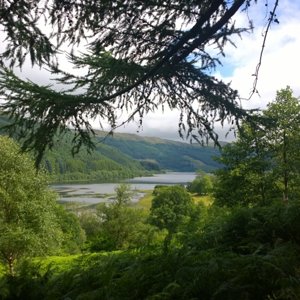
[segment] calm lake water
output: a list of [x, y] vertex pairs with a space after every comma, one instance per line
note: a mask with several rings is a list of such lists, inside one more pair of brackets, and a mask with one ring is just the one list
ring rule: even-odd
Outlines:
[[[52, 185], [51, 187], [59, 193], [61, 201], [75, 202], [88, 203], [93, 203], [108, 202], [113, 200], [115, 196], [113, 196], [115, 189], [120, 183], [97, 183], [95, 184], [62, 184]], [[157, 174], [151, 177], [138, 177], [124, 181], [129, 184], [134, 192], [133, 199], [134, 202], [139, 200], [143, 195], [142, 190], [152, 190], [157, 185], [165, 185], [186, 184], [194, 180], [196, 176], [196, 173], [178, 172], [168, 172], [164, 174]]]

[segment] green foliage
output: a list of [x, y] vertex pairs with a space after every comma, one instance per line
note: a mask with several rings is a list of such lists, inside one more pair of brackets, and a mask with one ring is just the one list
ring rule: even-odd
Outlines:
[[[300, 261], [299, 257], [300, 245], [300, 201], [292, 201], [285, 203], [277, 201], [266, 206], [226, 208], [226, 209], [213, 206], [208, 208], [202, 207], [193, 210], [188, 226], [182, 226], [180, 230], [183, 245], [179, 248], [171, 248], [167, 253], [147, 248], [137, 251], [119, 251], [70, 257], [39, 259], [26, 263], [15, 278], [2, 277], [0, 281], [2, 289], [0, 295], [8, 299], [63, 299], [68, 297], [72, 299], [170, 299], [234, 300], [245, 299], [253, 300], [278, 299], [299, 300], [300, 288]], [[164, 188], [161, 193], [166, 192]]]
[[93, 240], [97, 239], [96, 238], [99, 234], [101, 230], [101, 221], [98, 217], [95, 212], [88, 210], [89, 211], [84, 211], [79, 214], [79, 216], [78, 216], [81, 227], [84, 231], [86, 235], [88, 241]]
[[218, 161], [224, 165], [224, 168], [216, 172], [217, 178], [215, 188], [216, 204], [231, 206], [236, 204], [247, 205], [265, 205], [274, 199], [282, 199], [286, 201], [289, 199], [297, 200], [300, 195], [299, 185], [300, 181], [300, 160], [299, 149], [300, 137], [299, 133], [300, 123], [300, 107], [299, 100], [293, 97], [291, 89], [289, 87], [278, 92], [275, 101], [269, 104], [267, 109], [263, 112], [261, 118], [264, 122], [255, 125], [247, 123], [243, 124], [238, 140], [233, 144], [225, 146]]
[[79, 216], [80, 222], [87, 235], [88, 248], [92, 251], [99, 251], [104, 250], [108, 251], [129, 249], [145, 247], [152, 245], [157, 234], [154, 227], [146, 223], [148, 213], [142, 209], [131, 207], [131, 202], [132, 192], [129, 185], [121, 184], [116, 189], [116, 198], [110, 203], [102, 203], [97, 205], [96, 212], [87, 211]]
[[[299, 104], [289, 88], [279, 91], [276, 99], [263, 114], [264, 122], [255, 127], [249, 123], [244, 123], [237, 142], [225, 147], [219, 160], [225, 167], [216, 173], [217, 180], [214, 184], [215, 201], [213, 206], [195, 205], [188, 192], [182, 187], [156, 186], [151, 197], [147, 196], [146, 204], [152, 203], [149, 215], [147, 210], [130, 206], [131, 191], [127, 185], [120, 185], [116, 191], [116, 198], [112, 203], [99, 205], [96, 211], [85, 211], [78, 218], [86, 233], [88, 245], [85, 249], [103, 252], [76, 256], [31, 259], [19, 266], [15, 277], [0, 274], [0, 297], [7, 299], [133, 299], [173, 299], [232, 300], [247, 299], [252, 300], [299, 299], [300, 291], [300, 250], [299, 151]], [[44, 191], [44, 179], [36, 175], [29, 158], [19, 154], [17, 146], [4, 137], [0, 144], [0, 150], [5, 149], [0, 161], [2, 165], [0, 186], [1, 222], [0, 251], [10, 243], [15, 251], [24, 248], [23, 256], [38, 254], [47, 249], [36, 243], [37, 239], [31, 239], [34, 230], [38, 235], [41, 229], [49, 241], [58, 233], [66, 238], [62, 243], [64, 252], [78, 252], [83, 242], [82, 231], [75, 216], [55, 206], [50, 210], [40, 204], [41, 196], [53, 195]], [[194, 188], [199, 188], [199, 193], [205, 193], [203, 187], [210, 186], [209, 178], [203, 175], [196, 178]], [[19, 220], [10, 232], [3, 224], [12, 220]], [[64, 173], [68, 166], [63, 159], [58, 164], [58, 169]], [[7, 207], [16, 209], [17, 213], [5, 214]], [[72, 168], [83, 169], [85, 164], [75, 163]], [[28, 233], [29, 223], [38, 227]], [[89, 167], [97, 170], [97, 163], [91, 162]], [[9, 234], [11, 239], [8, 244], [5, 239]], [[177, 247], [169, 247], [172, 240]], [[51, 222], [58, 217], [54, 226]], [[42, 228], [47, 224], [54, 227]], [[38, 183], [31, 178], [39, 178]], [[40, 213], [36, 217], [36, 207]], [[49, 218], [44, 220], [44, 212]], [[159, 236], [155, 227], [160, 229]], [[17, 228], [20, 224], [26, 228]], [[49, 160], [47, 165], [53, 167]], [[164, 243], [159, 242], [164, 238]]]
[[213, 189], [213, 179], [212, 175], [204, 174], [199, 174], [189, 185], [188, 183], [187, 190], [191, 193], [196, 193], [199, 195], [206, 195], [211, 193]]
[[266, 131], [266, 138], [270, 141], [269, 146], [269, 151], [273, 154], [272, 158], [274, 162], [274, 174], [278, 180], [277, 183], [280, 191], [283, 195], [283, 200], [287, 201], [290, 199], [298, 199], [300, 196], [299, 182], [300, 184], [300, 153], [299, 155], [300, 137], [299, 129], [300, 127], [300, 107], [299, 98], [295, 98], [290, 87], [288, 87], [277, 92], [276, 100], [268, 105], [268, 108], [265, 112], [266, 117], [272, 121]]
[[7, 137], [0, 137], [0, 228], [1, 232], [0, 239], [0, 257], [2, 261], [7, 264], [10, 273], [14, 275], [14, 265], [17, 260], [24, 257], [40, 254], [45, 254], [55, 247], [59, 247], [62, 236], [61, 230], [56, 218], [56, 195], [48, 189], [45, 178], [42, 173], [37, 174], [33, 164], [28, 155], [20, 153], [19, 146]]
[[74, 158], [71, 153], [71, 142], [72, 134], [67, 135], [53, 147], [52, 151], [47, 151], [45, 157], [42, 161], [42, 166], [48, 171], [53, 182], [112, 182], [127, 178], [144, 175], [148, 174], [148, 173], [139, 162], [123, 153], [119, 150], [100, 142], [93, 153], [88, 153], [86, 147], [83, 147], [79, 153]]
[[153, 191], [147, 190], [142, 198], [141, 197], [137, 203], [136, 202], [136, 207], [141, 208], [147, 211], [149, 211], [151, 207], [153, 196]]
[[214, 188], [215, 203], [219, 205], [233, 206], [237, 204], [241, 205], [258, 204], [264, 205], [271, 199], [279, 192], [274, 183], [274, 177], [272, 173], [272, 163], [270, 155], [265, 146], [261, 144], [262, 138], [258, 135], [259, 133], [244, 125], [244, 131], [238, 141], [224, 147], [219, 160], [225, 167], [215, 172], [216, 178]]
[[[280, 203], [273, 204], [268, 207], [236, 208], [232, 210], [220, 209], [213, 207], [206, 210], [201, 207], [201, 218], [196, 226], [187, 228], [190, 238], [188, 243], [181, 248], [173, 248], [166, 254], [159, 251], [148, 251], [116, 252], [86, 255], [71, 260], [66, 257], [66, 268], [60, 268], [64, 258], [56, 262], [61, 271], [55, 272], [55, 259], [51, 270], [32, 265], [27, 267], [28, 272], [23, 274], [16, 281], [7, 283], [8, 291], [13, 285], [12, 296], [18, 290], [17, 299], [59, 299], [68, 297], [72, 299], [171, 299], [233, 300], [246, 299], [252, 300], [279, 299], [298, 300], [300, 291], [299, 287], [300, 279], [299, 269], [300, 265], [299, 253], [300, 247], [300, 201], [286, 204]], [[34, 289], [28, 289], [29, 285], [37, 287]]]
[[61, 248], [64, 253], [74, 254], [80, 252], [86, 239], [85, 233], [80, 224], [79, 218], [73, 213], [68, 211], [63, 207], [56, 205], [56, 218], [59, 223], [61, 229], [63, 233], [63, 239]]
[[131, 202], [131, 200], [133, 193], [131, 190], [131, 186], [127, 184], [121, 184], [115, 188], [116, 196], [116, 198], [113, 203], [114, 205], [115, 206], [119, 208], [119, 207], [127, 205]]
[[91, 251], [97, 251], [106, 250], [106, 251], [130, 249], [150, 246], [153, 242], [155, 231], [153, 227], [146, 223], [147, 214], [143, 211], [139, 209], [134, 209], [127, 207], [118, 208], [118, 211], [109, 207], [100, 206], [98, 209], [98, 214], [101, 214], [101, 218], [107, 218], [102, 221], [99, 232], [95, 239], [92, 240], [90, 246]]
[[164, 245], [165, 251], [167, 251], [173, 236], [180, 228], [182, 226], [189, 221], [190, 216], [193, 209], [193, 202], [191, 197], [184, 187], [180, 186], [174, 186], [170, 187], [166, 187], [158, 188], [154, 191], [156, 195], [153, 197], [152, 204], [150, 209], [149, 222], [157, 227], [161, 230], [167, 230], [167, 235], [165, 239]]

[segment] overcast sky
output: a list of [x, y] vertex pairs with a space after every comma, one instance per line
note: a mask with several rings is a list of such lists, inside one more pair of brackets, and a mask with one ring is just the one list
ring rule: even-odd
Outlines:
[[[259, 75], [259, 79], [257, 87], [259, 94], [254, 95], [251, 100], [242, 102], [243, 108], [265, 108], [267, 103], [273, 100], [276, 96], [276, 91], [286, 87], [288, 85], [292, 88], [296, 97], [300, 96], [300, 80], [298, 74], [300, 67], [300, 1], [296, 0], [279, 0], [279, 6], [277, 10], [277, 17], [280, 23], [276, 23], [272, 24], [267, 40]], [[220, 58], [224, 66], [220, 66], [214, 71], [213, 75], [227, 83], [231, 82], [231, 86], [239, 91], [240, 96], [244, 98], [248, 98], [252, 89], [254, 77], [251, 75], [254, 73], [259, 60], [259, 56], [263, 40], [263, 34], [269, 15], [269, 11], [273, 8], [275, 0], [260, 0], [257, 5], [252, 4], [248, 14], [241, 12], [234, 17], [237, 26], [248, 26], [248, 20], [252, 18], [255, 30], [251, 33], [244, 33], [241, 40], [238, 36], [235, 40], [236, 48], [230, 45], [225, 48], [226, 57]], [[139, 129], [137, 123], [132, 123], [118, 129], [118, 131], [136, 133], [143, 136], [158, 136], [163, 138], [179, 140], [178, 127], [179, 112], [166, 110], [164, 114], [160, 111], [148, 115], [144, 119], [142, 128]], [[48, 83], [47, 76], [43, 77], [41, 71], [32, 71], [32, 68], [28, 77], [35, 82], [44, 84]], [[222, 140], [225, 140], [223, 132], [226, 132], [220, 128], [219, 132]], [[270, 4], [266, 11], [265, 3]], [[232, 135], [226, 140], [233, 140]]]
[[[275, 99], [277, 90], [284, 88], [289, 85], [293, 90], [296, 97], [300, 96], [300, 81], [299, 77], [300, 67], [300, 1], [290, 0], [279, 0], [279, 6], [277, 12], [277, 17], [280, 23], [273, 23], [268, 35], [262, 63], [259, 74], [259, 79], [257, 87], [260, 95], [255, 95], [248, 101], [244, 100], [241, 105], [245, 108], [265, 108], [267, 103]], [[249, 11], [249, 18], [254, 20], [254, 32], [243, 34], [242, 39], [236, 38], [236, 48], [230, 45], [226, 46], [226, 58], [221, 58], [223, 66], [218, 67], [214, 74], [217, 78], [221, 79], [227, 83], [230, 82], [232, 87], [238, 90], [241, 97], [248, 98], [252, 89], [254, 77], [251, 75], [254, 73], [259, 60], [259, 56], [263, 40], [263, 31], [267, 22], [266, 9], [264, 5], [265, 1], [258, 1], [260, 3], [251, 7]], [[138, 134], [143, 135], [158, 136], [169, 139], [178, 139], [178, 130], [177, 126], [179, 113], [175, 111], [162, 114], [158, 112], [147, 116], [144, 120], [143, 126]], [[235, 18], [237, 24], [247, 26], [248, 22], [248, 16], [244, 13], [239, 13]], [[131, 124], [119, 130], [126, 132], [137, 132], [137, 124]], [[269, 1], [268, 13], [273, 7], [274, 1]], [[224, 131], [220, 129], [220, 134]], [[229, 140], [234, 137], [229, 136]], [[224, 134], [222, 139], [225, 140]]]

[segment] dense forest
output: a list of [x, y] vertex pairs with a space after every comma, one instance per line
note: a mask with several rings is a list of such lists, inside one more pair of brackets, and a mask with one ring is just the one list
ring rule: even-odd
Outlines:
[[119, 149], [100, 143], [92, 153], [88, 153], [87, 149], [83, 147], [82, 151], [73, 156], [71, 152], [71, 145], [70, 141], [71, 137], [71, 132], [69, 137], [66, 137], [55, 146], [53, 150], [47, 151], [44, 158], [41, 163], [41, 166], [45, 168], [49, 173], [53, 182], [113, 182], [124, 179], [145, 175], [151, 175], [151, 168], [146, 169], [139, 161], [121, 152]]

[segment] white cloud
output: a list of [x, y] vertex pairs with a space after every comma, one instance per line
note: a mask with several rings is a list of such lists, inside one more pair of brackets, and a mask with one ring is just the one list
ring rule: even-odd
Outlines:
[[[281, 0], [277, 13], [279, 24], [274, 23], [269, 31], [260, 69], [257, 87], [259, 94], [254, 94], [251, 99], [242, 101], [242, 106], [247, 109], [257, 108], [264, 109], [267, 104], [275, 99], [277, 90], [284, 88], [289, 85], [293, 90], [296, 97], [300, 96], [300, 83], [298, 73], [300, 69], [300, 60], [299, 56], [300, 44], [300, 21], [298, 17], [300, 12], [300, 3], [296, 3], [291, 1]], [[231, 75], [226, 77], [222, 75], [222, 68], [216, 71], [215, 76], [227, 82], [231, 82], [231, 86], [239, 91], [241, 98], [248, 98], [253, 88], [254, 79], [253, 74], [259, 61], [259, 57], [263, 40], [262, 34], [267, 20], [265, 17], [265, 11], [264, 7], [258, 5], [252, 7], [249, 12], [249, 18], [253, 17], [256, 26], [251, 34], [243, 34], [242, 39], [239, 38], [235, 39], [237, 49], [230, 45], [226, 50], [226, 56], [222, 61], [227, 73], [229, 68]], [[237, 25], [246, 26], [248, 21], [247, 17], [244, 13], [237, 15]], [[222, 139], [226, 130], [219, 127], [220, 138]], [[228, 140], [233, 139], [233, 135], [230, 135]], [[272, 6], [270, 2], [269, 8]]]
[[[289, 1], [279, 1], [280, 5], [277, 13], [280, 24], [273, 24], [268, 34], [259, 75], [257, 87], [260, 97], [256, 94], [248, 101], [243, 101], [243, 107], [248, 108], [264, 108], [268, 102], [272, 101], [276, 95], [276, 91], [289, 85], [293, 89], [296, 96], [300, 94], [300, 83], [297, 77], [296, 73], [300, 68], [299, 49], [300, 51], [300, 37], [297, 32], [300, 32], [300, 21], [297, 17], [300, 11], [300, 7]], [[242, 40], [238, 44], [238, 48], [230, 47], [226, 62], [233, 66], [232, 76], [228, 77], [223, 77], [223, 80], [227, 82], [232, 81], [232, 87], [237, 88], [242, 98], [248, 98], [253, 87], [254, 77], [252, 76], [259, 61], [259, 56], [263, 40], [262, 31], [263, 33], [263, 26], [258, 26], [251, 35], [244, 35]], [[222, 75], [218, 74], [219, 78]]]
[[[276, 91], [286, 87], [288, 85], [292, 88], [296, 97], [300, 95], [300, 83], [298, 73], [300, 69], [300, 60], [299, 56], [300, 46], [300, 21], [299, 17], [300, 11], [300, 2], [289, 0], [281, 0], [276, 13], [280, 24], [273, 23], [267, 37], [266, 45], [259, 74], [259, 78], [257, 86], [260, 95], [254, 94], [252, 98], [248, 101], [242, 101], [242, 106], [247, 109], [256, 108], [265, 108], [266, 104], [273, 100], [276, 96]], [[269, 1], [269, 7], [264, 7], [265, 1], [258, 1], [258, 5], [252, 5], [248, 14], [244, 13], [239, 13], [236, 17], [236, 26], [248, 26], [249, 19], [253, 19], [255, 28], [252, 33], [244, 33], [241, 40], [238, 36], [233, 40], [236, 44], [237, 48], [230, 46], [226, 47], [226, 56], [222, 61], [224, 68], [220, 67], [214, 74], [217, 78], [223, 79], [226, 82], [231, 82], [232, 87], [238, 90], [241, 98], [248, 98], [253, 88], [254, 77], [252, 76], [259, 61], [259, 57], [263, 40], [263, 32], [269, 16], [269, 11], [273, 9], [274, 1]], [[166, 138], [171, 138], [178, 137], [178, 115], [174, 112], [170, 112], [163, 114], [157, 112], [148, 116], [144, 120], [142, 134], [147, 135], [149, 134], [154, 135], [159, 134]], [[221, 126], [217, 126], [221, 139], [225, 138], [226, 128], [222, 130]], [[136, 131], [137, 127], [132, 124], [127, 126], [124, 130], [131, 130]], [[226, 139], [233, 140], [233, 134]], [[225, 71], [231, 75], [222, 75]]]

